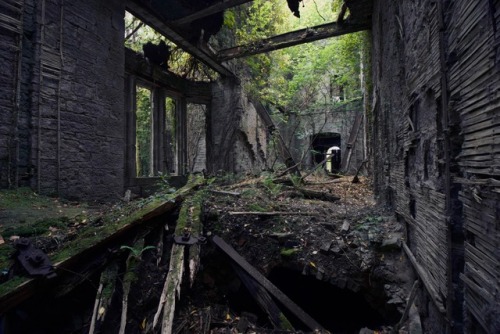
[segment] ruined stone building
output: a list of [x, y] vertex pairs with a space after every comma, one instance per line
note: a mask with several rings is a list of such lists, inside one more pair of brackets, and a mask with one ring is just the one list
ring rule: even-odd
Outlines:
[[[221, 61], [235, 56], [241, 49], [232, 49], [216, 56], [195, 43], [200, 37], [200, 18], [248, 1], [220, 1], [224, 5], [194, 4], [190, 1], [96, 0], [1, 0], [0, 6], [0, 184], [2, 188], [29, 186], [40, 193], [89, 200], [117, 200], [128, 188], [142, 195], [160, 171], [180, 178], [188, 172], [205, 169], [209, 171], [252, 172], [266, 168], [267, 125], [246, 97], [238, 81]], [[372, 36], [372, 76], [371, 109], [366, 117], [370, 134], [368, 140], [374, 186], [380, 203], [390, 206], [407, 232], [404, 247], [421, 282], [420, 298], [427, 302], [420, 311], [425, 324], [435, 333], [500, 333], [500, 223], [499, 44], [500, 2], [492, 0], [416, 0], [412, 1], [346, 0], [351, 19], [335, 25], [336, 35], [368, 28]], [[148, 62], [140, 55], [123, 48], [125, 10], [132, 12], [219, 73], [222, 78], [216, 82], [192, 82], [173, 76]], [[135, 93], [139, 86], [151, 90], [154, 101], [151, 121], [153, 125], [152, 156], [147, 174], [139, 175], [135, 158]], [[204, 113], [206, 128], [202, 157], [189, 163], [186, 115], [195, 110]], [[324, 133], [341, 133], [345, 139], [350, 131], [332, 127]]]

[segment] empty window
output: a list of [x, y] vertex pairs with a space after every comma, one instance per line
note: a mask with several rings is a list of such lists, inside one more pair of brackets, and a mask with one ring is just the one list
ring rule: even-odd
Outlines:
[[206, 131], [205, 127], [206, 119], [206, 113], [207, 105], [190, 103], [187, 106], [187, 165], [189, 172], [200, 172], [206, 169]]
[[154, 142], [153, 131], [153, 102], [151, 89], [140, 85], [136, 86], [135, 131], [136, 140], [135, 144], [136, 150], [136, 177], [149, 177], [154, 176], [154, 151], [153, 146]]
[[178, 175], [178, 159], [177, 136], [177, 127], [176, 129], [177, 121], [177, 102], [174, 98], [167, 96], [164, 101], [165, 118], [164, 129], [164, 139], [165, 157], [164, 161], [166, 170], [169, 174], [174, 175]]

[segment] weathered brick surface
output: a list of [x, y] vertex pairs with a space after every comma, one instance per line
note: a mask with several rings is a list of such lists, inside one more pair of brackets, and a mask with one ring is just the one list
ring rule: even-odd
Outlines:
[[[19, 148], [18, 175], [25, 175], [17, 185], [29, 184], [42, 193], [59, 195], [65, 197], [98, 200], [114, 200], [123, 193], [123, 180], [125, 133], [123, 80], [124, 66], [123, 35], [124, 31], [124, 6], [122, 1], [65, 1], [61, 11], [60, 1], [46, 0], [45, 24], [42, 25], [41, 4], [33, 0], [25, 0], [21, 96], [21, 106], [16, 124], [12, 119], [12, 82], [0, 80], [0, 162], [0, 186], [6, 186], [5, 165], [13, 132]], [[3, 46], [0, 50], [0, 77], [11, 78], [17, 67], [15, 53]], [[0, 30], [0, 44], [11, 43], [12, 36]], [[40, 63], [46, 64], [40, 77]], [[41, 29], [44, 29], [44, 37], [41, 41]], [[45, 46], [40, 53], [40, 41]], [[29, 171], [35, 170], [30, 179]]]

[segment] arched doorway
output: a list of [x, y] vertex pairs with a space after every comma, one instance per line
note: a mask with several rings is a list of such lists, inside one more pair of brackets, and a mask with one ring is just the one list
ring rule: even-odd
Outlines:
[[[325, 169], [329, 172], [335, 173], [340, 170], [341, 158], [340, 152], [341, 144], [341, 135], [338, 133], [318, 133], [320, 134], [313, 135], [311, 139], [312, 141], [312, 161], [314, 165], [321, 164], [319, 163], [325, 162]], [[333, 149], [329, 152], [332, 154], [331, 159], [327, 159], [328, 150], [335, 147], [339, 148], [336, 150]]]

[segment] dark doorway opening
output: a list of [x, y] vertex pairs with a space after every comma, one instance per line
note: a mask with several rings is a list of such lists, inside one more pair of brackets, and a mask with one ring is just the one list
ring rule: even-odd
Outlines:
[[322, 133], [314, 135], [311, 139], [312, 145], [312, 154], [313, 164], [315, 165], [319, 164], [325, 160], [328, 155], [328, 159], [325, 163], [325, 168], [328, 172], [335, 173], [340, 172], [341, 160], [341, 135], [338, 133]]

